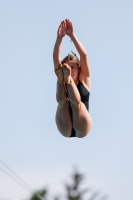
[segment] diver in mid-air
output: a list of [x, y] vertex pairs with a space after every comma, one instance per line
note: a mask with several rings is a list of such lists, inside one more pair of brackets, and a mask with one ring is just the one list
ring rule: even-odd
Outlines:
[[[90, 131], [92, 127], [92, 121], [91, 117], [89, 113], [89, 104], [90, 86], [91, 88], [90, 79], [90, 67], [87, 53], [84, 47], [81, 43], [76, 36], [74, 32], [74, 28], [72, 22], [68, 19], [63, 20], [59, 26], [57, 33], [57, 37], [54, 48], [53, 52], [53, 56], [55, 73], [57, 77], [57, 86], [56, 97], [58, 104], [56, 115], [56, 124], [59, 131], [63, 136], [68, 137], [76, 137], [81, 138], [86, 136]], [[69, 36], [71, 40], [75, 46], [80, 56], [80, 60], [73, 52], [67, 55], [62, 61], [60, 57], [61, 46], [62, 40], [65, 35]]]

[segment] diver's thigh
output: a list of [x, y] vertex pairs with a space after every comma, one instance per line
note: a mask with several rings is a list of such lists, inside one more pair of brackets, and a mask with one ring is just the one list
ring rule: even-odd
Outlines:
[[69, 104], [61, 107], [62, 106], [58, 105], [56, 115], [56, 124], [59, 131], [62, 135], [66, 137], [70, 137], [72, 128], [72, 121], [71, 112]]
[[72, 117], [73, 124], [73, 128], [74, 128], [76, 132], [76, 136], [79, 137], [83, 137], [87, 135], [90, 131], [92, 126], [92, 120], [90, 115], [84, 104], [81, 101], [81, 104], [77, 107], [71, 106], [72, 108], [72, 113], [73, 119]]

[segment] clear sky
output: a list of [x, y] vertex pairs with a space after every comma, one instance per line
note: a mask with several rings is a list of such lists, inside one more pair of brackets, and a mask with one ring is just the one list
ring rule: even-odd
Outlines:
[[[34, 189], [40, 189], [46, 186], [50, 189], [51, 194], [62, 192], [62, 183], [71, 173], [75, 165], [86, 177], [86, 185], [100, 191], [110, 196], [110, 200], [133, 200], [133, 194], [132, 190], [133, 182], [133, 88], [133, 0], [117, 0], [107, 1], [103, 0], [99, 1], [82, 0], [74, 1], [70, 0], [64, 1], [25, 0], [21, 1], [13, 0], [0, 0], [0, 158], [6, 163], [30, 185]], [[83, 139], [73, 138], [65, 138], [58, 132], [55, 122], [55, 114], [57, 105], [55, 97], [56, 91], [56, 77], [54, 73], [52, 55], [54, 45], [58, 26], [62, 20], [68, 18], [73, 22], [75, 33], [87, 50], [91, 67], [91, 81], [92, 85], [90, 99], [90, 112], [93, 122], [93, 127], [89, 135]], [[7, 175], [0, 171], [0, 200], [6, 199], [13, 200], [29, 199], [30, 194], [10, 179]], [[67, 36], [63, 40], [61, 56], [62, 58], [72, 51], [77, 52]]]

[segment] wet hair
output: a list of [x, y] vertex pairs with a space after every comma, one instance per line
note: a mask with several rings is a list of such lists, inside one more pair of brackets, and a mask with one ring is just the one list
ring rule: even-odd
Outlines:
[[71, 60], [76, 62], [77, 66], [79, 67], [80, 66], [80, 62], [78, 56], [77, 58], [76, 54], [71, 51], [73, 53], [71, 54], [67, 54], [69, 55], [65, 57], [61, 62], [63, 64], [67, 61]]

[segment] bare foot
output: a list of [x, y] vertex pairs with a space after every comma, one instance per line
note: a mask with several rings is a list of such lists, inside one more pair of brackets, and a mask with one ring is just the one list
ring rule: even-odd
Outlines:
[[64, 63], [62, 69], [63, 69], [64, 81], [66, 84], [69, 84], [71, 80], [71, 68], [69, 67], [70, 66]]
[[60, 63], [56, 69], [55, 67], [55, 73], [57, 76], [58, 80], [62, 85], [64, 83], [64, 79], [63, 75], [64, 77], [63, 72], [63, 68], [61, 64]]

